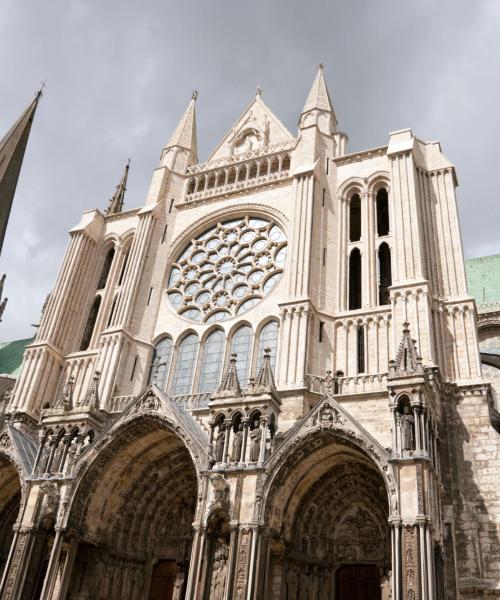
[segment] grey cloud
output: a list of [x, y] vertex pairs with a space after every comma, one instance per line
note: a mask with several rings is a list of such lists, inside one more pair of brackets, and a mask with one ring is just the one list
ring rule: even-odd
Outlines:
[[497, 34], [500, 24], [500, 4], [490, 1], [443, 0], [391, 1], [259, 0], [252, 2], [217, 0], [182, 3], [169, 0], [127, 1], [54, 0], [50, 2], [4, 0], [0, 20], [0, 133], [6, 130], [31, 98], [42, 79], [47, 79], [46, 93], [37, 114], [22, 171], [0, 267], [9, 274], [5, 291], [10, 299], [0, 334], [2, 339], [30, 336], [45, 296], [54, 283], [67, 241], [67, 232], [86, 208], [105, 207], [129, 155], [133, 157], [126, 206], [142, 204], [161, 149], [185, 108], [194, 87], [201, 91], [197, 109], [200, 158], [205, 159], [253, 96], [257, 84], [264, 86], [264, 99], [293, 133], [318, 62], [323, 61], [342, 130], [349, 134], [351, 151], [386, 144], [389, 131], [409, 126], [423, 139], [441, 139], [446, 156], [456, 164], [460, 183], [459, 200], [464, 244], [468, 257], [500, 251], [496, 226], [499, 213], [493, 181], [497, 159], [500, 54]]

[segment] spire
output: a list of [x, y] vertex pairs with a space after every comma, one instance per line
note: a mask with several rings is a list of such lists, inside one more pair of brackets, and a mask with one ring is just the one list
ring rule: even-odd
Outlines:
[[115, 193], [110, 200], [107, 208], [105, 214], [110, 215], [116, 214], [121, 212], [123, 207], [125, 193], [127, 188], [126, 187], [128, 177], [130, 162], [129, 158], [124, 171], [124, 172], [120, 181], [116, 187]]
[[198, 95], [197, 90], [193, 91], [191, 100], [185, 112], [172, 136], [166, 145], [165, 150], [176, 147], [180, 147], [186, 149], [192, 153], [193, 163], [197, 163], [197, 146], [196, 123], [195, 105]]
[[229, 364], [223, 377], [220, 385], [217, 391], [217, 396], [221, 395], [228, 396], [237, 397], [241, 396], [241, 389], [237, 373], [237, 355], [233, 353], [229, 362]]
[[36, 93], [36, 95], [34, 99], [16, 122], [0, 141], [0, 254], [2, 248], [13, 200], [22, 164], [34, 116], [39, 100], [42, 95], [42, 89]]
[[[324, 126], [327, 125], [327, 133], [332, 133], [336, 130], [337, 120], [334, 109], [326, 83], [324, 76], [324, 66], [321, 62], [317, 69], [316, 76], [304, 106], [301, 116], [300, 122], [301, 126], [311, 124], [309, 120], [305, 121], [305, 115], [312, 113], [317, 115], [317, 123], [321, 130], [324, 130]], [[327, 118], [328, 124], [324, 123], [325, 119], [324, 113], [327, 113]]]

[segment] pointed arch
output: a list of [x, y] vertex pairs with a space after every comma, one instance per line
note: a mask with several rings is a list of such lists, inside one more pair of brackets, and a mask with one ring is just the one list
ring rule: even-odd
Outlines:
[[182, 340], [179, 345], [177, 350], [176, 357], [175, 369], [172, 382], [171, 393], [173, 396], [191, 394], [199, 345], [199, 340], [197, 334], [193, 333], [188, 333]]
[[360, 194], [356, 193], [351, 196], [349, 204], [349, 242], [355, 242], [360, 240], [362, 235], [361, 214], [361, 199]]
[[225, 339], [225, 335], [223, 329], [217, 328], [208, 335], [203, 343], [197, 387], [197, 393], [206, 393], [215, 391], [219, 384], [224, 359]]
[[362, 304], [362, 270], [361, 253], [358, 248], [354, 248], [349, 255], [349, 280], [348, 284], [349, 294], [349, 310], [355, 310], [361, 308]]
[[268, 348], [271, 350], [271, 367], [273, 371], [273, 374], [276, 374], [276, 366], [278, 345], [279, 323], [278, 319], [272, 319], [267, 322], [260, 330], [258, 334], [258, 339], [256, 363], [256, 376], [262, 367], [265, 349]]

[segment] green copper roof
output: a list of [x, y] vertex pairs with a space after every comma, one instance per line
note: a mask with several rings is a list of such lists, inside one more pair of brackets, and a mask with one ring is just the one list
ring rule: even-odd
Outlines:
[[500, 302], [500, 254], [465, 260], [466, 274], [469, 293], [475, 298], [478, 305]]
[[28, 338], [30, 339], [16, 340], [16, 341], [0, 343], [0, 374], [8, 374], [17, 377], [20, 372], [25, 347], [29, 344], [32, 343], [34, 338]]

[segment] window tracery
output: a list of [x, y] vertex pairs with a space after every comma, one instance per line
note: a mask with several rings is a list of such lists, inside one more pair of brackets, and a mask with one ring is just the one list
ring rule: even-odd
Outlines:
[[247, 216], [222, 222], [212, 227], [191, 241], [174, 263], [170, 271], [168, 282], [168, 296], [171, 305], [177, 313], [190, 320], [212, 322], [224, 321], [249, 310], [263, 298], [272, 291], [281, 278], [286, 261], [287, 249], [287, 240], [280, 226], [269, 219]]

